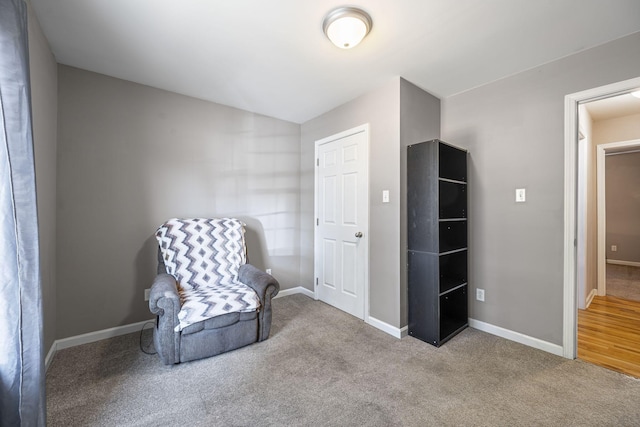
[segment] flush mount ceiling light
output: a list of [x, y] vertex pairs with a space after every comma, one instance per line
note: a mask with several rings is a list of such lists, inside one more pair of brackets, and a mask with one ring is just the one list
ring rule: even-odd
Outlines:
[[348, 49], [352, 48], [361, 42], [364, 37], [370, 32], [372, 25], [371, 17], [367, 13], [360, 9], [352, 7], [340, 7], [328, 13], [323, 22], [323, 28], [325, 35], [338, 47], [344, 49]]
[[635, 91], [631, 92], [631, 95], [637, 98], [640, 98], [640, 90]]

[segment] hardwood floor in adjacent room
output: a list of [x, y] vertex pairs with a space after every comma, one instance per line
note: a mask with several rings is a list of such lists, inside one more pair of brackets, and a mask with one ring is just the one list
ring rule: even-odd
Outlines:
[[602, 297], [596, 296], [587, 310], [578, 310], [578, 358], [610, 369], [640, 378], [640, 302], [621, 299], [610, 296]]

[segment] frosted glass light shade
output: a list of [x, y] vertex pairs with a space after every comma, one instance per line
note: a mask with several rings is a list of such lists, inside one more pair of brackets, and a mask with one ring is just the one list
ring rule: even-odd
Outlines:
[[328, 38], [338, 47], [344, 49], [348, 49], [352, 48], [361, 42], [364, 37], [369, 33], [373, 22], [367, 13], [359, 9], [350, 7], [341, 7], [330, 12], [325, 19], [323, 23], [323, 29]]
[[640, 98], [640, 90], [632, 92], [631, 91], [631, 95], [637, 98]]

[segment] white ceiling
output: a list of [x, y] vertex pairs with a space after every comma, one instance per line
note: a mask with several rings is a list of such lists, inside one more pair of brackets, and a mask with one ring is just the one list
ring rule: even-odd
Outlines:
[[[401, 76], [436, 96], [443, 98], [635, 32], [640, 31], [640, 0], [356, 0], [345, 2], [333, 0], [30, 0], [58, 62], [64, 64], [282, 119], [302, 123], [368, 91], [396, 76]], [[373, 20], [373, 29], [367, 38], [353, 50], [342, 50], [333, 46], [322, 33], [322, 21], [327, 12], [344, 4], [359, 6], [370, 14]]]

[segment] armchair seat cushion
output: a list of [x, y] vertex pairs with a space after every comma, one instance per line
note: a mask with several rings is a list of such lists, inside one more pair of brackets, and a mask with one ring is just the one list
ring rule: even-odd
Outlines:
[[191, 325], [182, 330], [182, 336], [194, 334], [203, 330], [211, 330], [218, 329], [233, 325], [242, 321], [255, 320], [258, 314], [257, 310], [252, 312], [235, 312], [214, 317]]
[[187, 328], [201, 322], [209, 320], [214, 322], [216, 317], [232, 313], [240, 313], [255, 312], [259, 310], [260, 306], [260, 301], [254, 290], [239, 282], [233, 284], [218, 284], [214, 286], [201, 286], [196, 289], [190, 288], [180, 288], [179, 293], [182, 305], [178, 315], [179, 324], [175, 328], [176, 331], [183, 331]]

